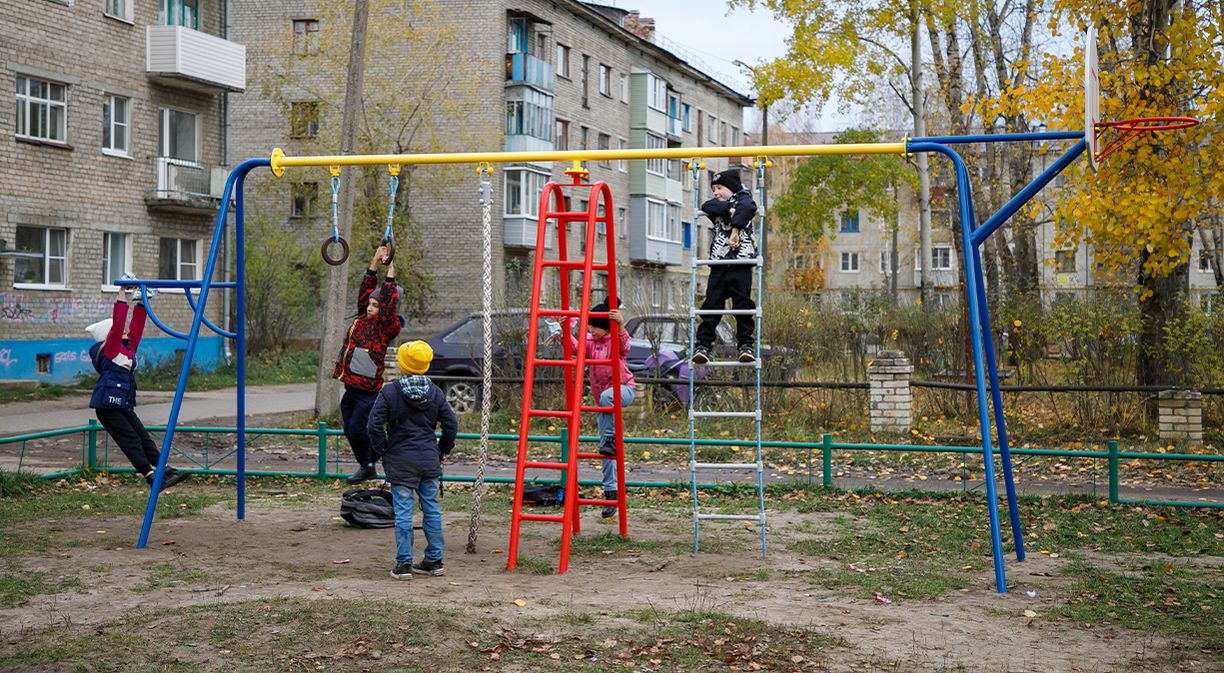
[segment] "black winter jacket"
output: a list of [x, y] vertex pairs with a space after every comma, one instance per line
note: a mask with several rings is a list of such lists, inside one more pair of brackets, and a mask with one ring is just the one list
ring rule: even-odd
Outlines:
[[[758, 209], [748, 189], [742, 189], [726, 201], [711, 199], [702, 204], [701, 210], [713, 223], [713, 234], [711, 238], [709, 259], [755, 258], [757, 253], [753, 222]], [[740, 244], [737, 249], [730, 246], [730, 236], [733, 229], [740, 229]]]
[[[441, 477], [441, 457], [449, 454], [453, 448], [457, 430], [457, 421], [440, 388], [422, 374], [403, 377], [382, 387], [371, 410], [367, 427], [373, 453], [382, 459], [387, 480], [393, 485], [417, 489], [422, 481]], [[441, 439], [435, 437], [435, 430], [441, 425]]]

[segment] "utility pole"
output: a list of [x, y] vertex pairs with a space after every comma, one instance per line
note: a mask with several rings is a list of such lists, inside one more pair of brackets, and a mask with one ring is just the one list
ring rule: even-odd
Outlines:
[[[920, 252], [921, 266], [920, 297], [924, 307], [929, 307], [932, 293], [932, 254], [931, 231], [930, 187], [927, 152], [919, 152], [915, 157], [919, 181], [920, 233]], [[923, 93], [921, 79], [922, 62], [920, 39], [920, 16], [918, 0], [911, 0], [911, 78], [914, 137], [919, 138], [926, 136]]]
[[[344, 337], [344, 321], [348, 306], [347, 287], [348, 261], [343, 264], [330, 267], [325, 288], [320, 346], [320, 365], [316, 389], [315, 413], [320, 417], [331, 414], [338, 406], [340, 398], [340, 384], [331, 378], [333, 367]], [[340, 155], [351, 155], [355, 150], [358, 124], [362, 103], [366, 39], [368, 20], [368, 0], [355, 0], [341, 130]], [[351, 235], [351, 220], [356, 167], [345, 167], [342, 172], [338, 200], [338, 227], [341, 236], [348, 240]]]
[[[759, 235], [759, 244], [758, 253], [767, 263], [766, 249], [769, 190], [769, 172], [767, 168], [763, 174], [761, 187], [762, 191], [760, 210], [762, 216], [760, 220], [761, 224]], [[761, 146], [769, 146], [769, 104], [765, 102], [762, 106], [762, 123]], [[765, 288], [768, 272], [762, 268], [759, 294], [763, 302], [766, 295]], [[733, 61], [733, 64], [748, 70], [755, 81], [757, 73], [755, 68], [737, 59]], [[758, 97], [761, 88], [757, 85]], [[762, 155], [761, 160], [766, 160]]]

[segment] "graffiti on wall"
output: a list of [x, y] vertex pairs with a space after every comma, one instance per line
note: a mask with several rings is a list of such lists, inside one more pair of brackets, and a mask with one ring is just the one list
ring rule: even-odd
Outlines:
[[0, 323], [40, 324], [81, 323], [91, 322], [110, 316], [112, 300], [99, 297], [40, 296], [42, 293], [28, 294], [10, 292], [6, 293], [0, 292]]

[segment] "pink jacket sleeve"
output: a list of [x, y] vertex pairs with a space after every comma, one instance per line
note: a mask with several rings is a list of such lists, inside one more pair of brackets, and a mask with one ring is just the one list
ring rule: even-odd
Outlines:
[[119, 354], [122, 344], [122, 337], [126, 321], [128, 306], [126, 302], [120, 301], [115, 301], [112, 310], [112, 324], [104, 342], [102, 352], [105, 357], [112, 359]]
[[131, 324], [128, 331], [130, 347], [133, 353], [135, 353], [142, 337], [146, 322], [147, 313], [143, 303], [137, 303], [133, 313]]

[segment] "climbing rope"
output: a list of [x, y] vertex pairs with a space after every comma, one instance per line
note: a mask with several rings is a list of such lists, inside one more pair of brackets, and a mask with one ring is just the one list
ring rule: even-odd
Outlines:
[[491, 164], [483, 163], [476, 169], [481, 178], [480, 193], [480, 202], [483, 208], [482, 222], [483, 286], [483, 311], [482, 315], [483, 337], [483, 355], [479, 455], [474, 487], [474, 497], [470, 520], [466, 552], [475, 554], [477, 533], [482, 497], [485, 489], [484, 476], [487, 461], [490, 415], [492, 403], [492, 368], [493, 364], [492, 345], [492, 247], [491, 236], [492, 176], [493, 170]]
[[[349, 253], [349, 246], [346, 240], [340, 236], [338, 221], [338, 199], [340, 187], [340, 174], [341, 170], [339, 166], [329, 166], [331, 177], [330, 182], [332, 194], [332, 218], [333, 230], [332, 235], [324, 240], [321, 247], [321, 253], [325, 262], [333, 266], [341, 265], [347, 260]], [[340, 255], [336, 257], [331, 257], [330, 250], [333, 244], [338, 244], [341, 249]]]

